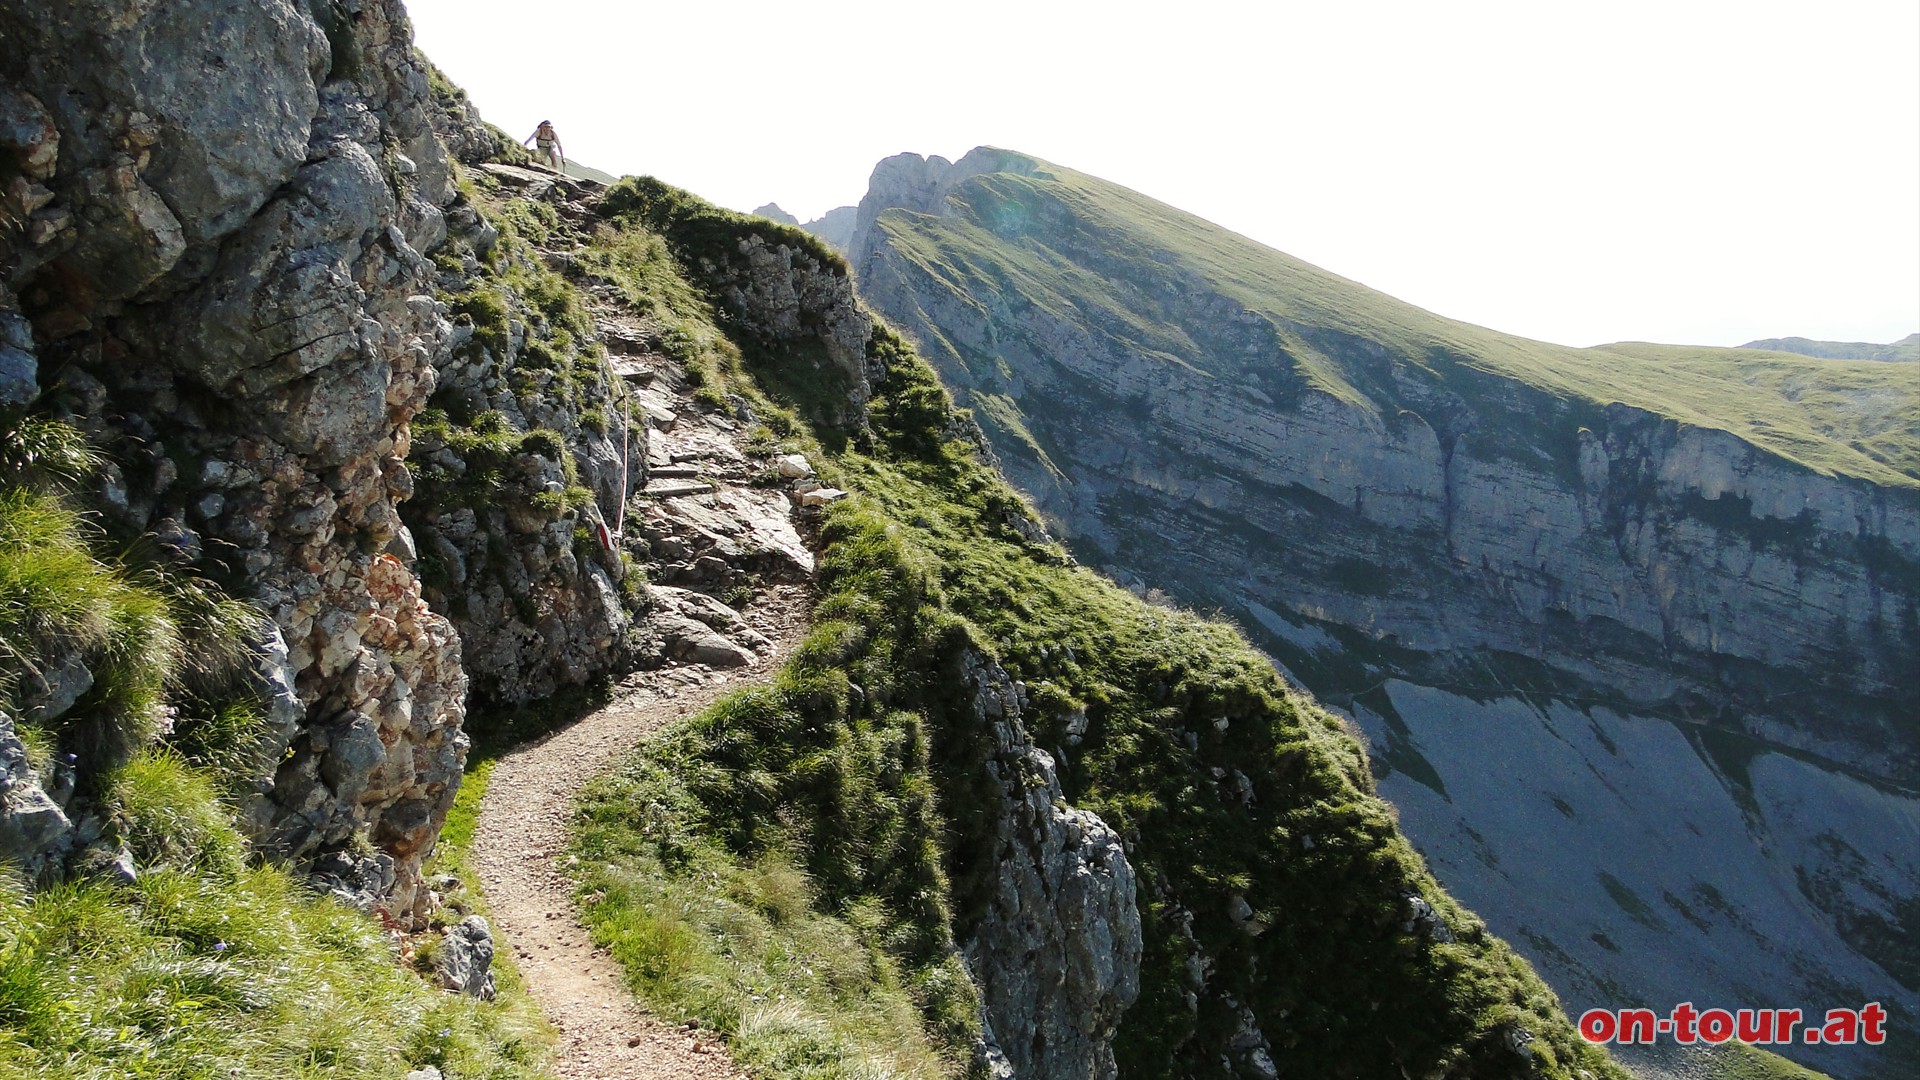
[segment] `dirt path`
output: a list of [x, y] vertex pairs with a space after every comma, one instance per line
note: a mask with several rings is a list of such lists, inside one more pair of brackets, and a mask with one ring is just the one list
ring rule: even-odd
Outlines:
[[648, 1014], [624, 986], [620, 965], [592, 944], [571, 900], [573, 884], [561, 864], [574, 795], [582, 785], [650, 736], [733, 689], [771, 676], [801, 634], [804, 597], [798, 588], [785, 586], [746, 614], [757, 629], [775, 642], [776, 650], [749, 667], [720, 670], [687, 664], [638, 675], [624, 681], [612, 703], [566, 728], [501, 758], [492, 772], [476, 829], [474, 859], [500, 947], [512, 950], [530, 992], [560, 1033], [554, 1064], [563, 1080], [731, 1080], [742, 1075], [732, 1064], [723, 1044], [706, 1032], [673, 1027]]
[[[730, 1080], [741, 1075], [713, 1033], [668, 1025], [648, 1013], [626, 988], [618, 963], [593, 946], [572, 902], [573, 882], [562, 865], [574, 798], [580, 787], [652, 735], [733, 689], [770, 677], [805, 631], [808, 603], [814, 557], [799, 532], [789, 492], [761, 482], [770, 463], [747, 454], [741, 418], [700, 405], [682, 368], [659, 349], [660, 327], [632, 311], [619, 297], [600, 290], [585, 297], [610, 358], [623, 412], [646, 417], [645, 459], [629, 463], [646, 481], [612, 528], [645, 539], [653, 605], [644, 619], [669, 666], [628, 677], [610, 705], [497, 761], [481, 806], [474, 842], [474, 864], [500, 948], [510, 949], [531, 993], [560, 1034], [554, 1065], [562, 1080]], [[565, 263], [590, 230], [598, 186], [553, 181], [535, 172], [491, 165], [481, 166], [527, 196], [552, 202], [561, 218], [543, 258]], [[738, 614], [719, 599], [747, 589], [755, 596]]]

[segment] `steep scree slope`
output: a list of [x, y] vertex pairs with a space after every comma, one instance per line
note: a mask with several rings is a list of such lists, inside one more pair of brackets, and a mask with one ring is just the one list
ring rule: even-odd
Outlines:
[[[1912, 1016], [1920, 989], [1914, 776], [1920, 740], [1920, 372], [1902, 365], [1636, 344], [1575, 351], [1434, 317], [1119, 187], [1021, 155], [982, 147], [956, 163], [904, 154], [877, 167], [851, 248], [862, 296], [916, 340], [981, 424], [1006, 470], [1081, 557], [1137, 584], [1231, 613], [1315, 692], [1348, 708], [1370, 732], [1388, 792], [1443, 874], [1582, 1004], [1884, 997]], [[1855, 1064], [1906, 1062], [1911, 1052], [1890, 1051]]]

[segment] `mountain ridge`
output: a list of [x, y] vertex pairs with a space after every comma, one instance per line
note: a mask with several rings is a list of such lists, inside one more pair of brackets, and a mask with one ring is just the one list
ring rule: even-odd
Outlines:
[[[1524, 339], [1433, 314], [1149, 198], [1017, 152], [983, 146], [946, 167], [933, 158], [921, 176], [896, 156], [876, 168], [874, 190], [863, 203], [853, 249], [862, 250], [884, 212], [927, 213], [969, 181], [1004, 185], [991, 193], [996, 213], [1009, 216], [985, 225], [986, 231], [1018, 229], [1022, 193], [1009, 187], [1042, 175], [1064, 199], [1088, 213], [1089, 227], [1111, 229], [1115, 222], [1100, 220], [1110, 206], [1125, 207], [1127, 221], [1147, 221], [1146, 230], [1178, 257], [1173, 272], [1211, 274], [1244, 303], [1271, 303], [1275, 294], [1287, 295], [1289, 309], [1273, 315], [1300, 318], [1325, 331], [1382, 333], [1409, 355], [1433, 350], [1490, 372], [1603, 404], [1617, 402], [1721, 430], [1813, 470], [1920, 489], [1920, 435], [1909, 427], [1870, 457], [1844, 447], [1821, 446], [1826, 440], [1791, 418], [1782, 384], [1796, 377], [1831, 377], [1835, 373], [1785, 354], [1775, 358], [1709, 347], [1666, 346], [1685, 350], [1696, 364], [1721, 366], [1727, 371], [1677, 372], [1638, 362], [1616, 375], [1622, 353], [1609, 346], [1580, 349]], [[1311, 342], [1293, 342], [1310, 384], [1348, 401], [1356, 398], [1350, 372], [1318, 355]], [[1737, 376], [1773, 399], [1748, 404], [1754, 415], [1743, 415], [1700, 377]], [[1273, 257], [1292, 280], [1275, 281], [1273, 272], [1247, 266], [1248, 253]], [[1920, 406], [1920, 379], [1902, 390], [1901, 406], [1909, 416]], [[1042, 274], [1022, 278], [1030, 299], [1051, 292]], [[1626, 350], [1632, 362], [1646, 359]]]
[[1869, 360], [1887, 362], [1907, 362], [1920, 361], [1920, 333], [1914, 333], [1891, 343], [1821, 341], [1800, 337], [1762, 339], [1746, 343], [1739, 348], [1784, 352], [1823, 358]]
[[[32, 47], [0, 51], [0, 100], [31, 122], [2, 126], [0, 509], [0, 642], [34, 678], [0, 670], [0, 853], [37, 879], [0, 882], [0, 1071], [37, 1075], [539, 1077], [539, 1018], [514, 1016], [513, 939], [499, 949], [460, 855], [475, 844], [485, 749], [567, 723], [598, 686], [639, 675], [673, 697], [777, 648], [740, 614], [783, 579], [814, 600], [810, 632], [775, 678], [699, 713], [605, 778], [606, 799], [575, 820], [579, 883], [542, 874], [547, 917], [577, 906], [653, 1005], [727, 1038], [743, 1066], [774, 1077], [879, 1075], [896, 1040], [916, 1075], [1381, 1076], [1620, 1078], [1522, 958], [1438, 887], [1397, 826], [1348, 727], [1296, 691], [1228, 625], [1143, 602], [1073, 562], [1040, 527], [923, 359], [856, 299], [846, 263], [812, 233], [720, 209], [650, 178], [600, 185], [535, 170], [414, 52], [400, 0], [341, 3], [85, 0], [50, 11], [0, 0], [0, 34]], [[162, 588], [228, 613], [234, 678], [197, 671]], [[68, 486], [21, 493], [53, 460]], [[112, 540], [82, 532], [83, 508]]]
[[[851, 252], [863, 296], [916, 340], [981, 424], [1008, 471], [1083, 561], [1202, 609], [1226, 609], [1308, 689], [1348, 710], [1368, 733], [1383, 783], [1426, 852], [1577, 1004], [1622, 1003], [1799, 980], [1809, 970], [1915, 1002], [1904, 959], [1918, 947], [1892, 898], [1920, 894], [1915, 874], [1873, 837], [1913, 836], [1904, 784], [1920, 750], [1916, 596], [1920, 596], [1920, 383], [1907, 368], [1752, 351], [1626, 343], [1585, 350], [1532, 342], [1435, 316], [1124, 189], [1015, 152], [985, 147], [952, 163], [909, 155], [878, 164]], [[1825, 855], [1809, 807], [1833, 799], [1860, 816]], [[1483, 762], [1511, 762], [1507, 784], [1480, 782]], [[1718, 936], [1732, 932], [1753, 952], [1733, 963]], [[1634, 896], [1669, 897], [1670, 922]], [[1628, 744], [1654, 757], [1636, 763], [1614, 749]]]

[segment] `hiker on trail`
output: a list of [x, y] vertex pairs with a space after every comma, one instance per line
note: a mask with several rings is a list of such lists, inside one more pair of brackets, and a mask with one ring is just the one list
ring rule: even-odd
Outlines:
[[534, 134], [523, 140], [523, 145], [537, 142], [536, 162], [546, 165], [555, 171], [565, 173], [565, 156], [556, 132], [551, 122], [543, 120], [539, 125]]

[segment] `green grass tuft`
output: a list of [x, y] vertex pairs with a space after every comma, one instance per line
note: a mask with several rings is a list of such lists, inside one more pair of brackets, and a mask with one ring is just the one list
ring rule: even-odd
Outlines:
[[0, 707], [34, 724], [34, 716], [21, 711], [32, 699], [37, 677], [50, 676], [73, 659], [86, 665], [94, 684], [74, 709], [50, 722], [63, 751], [80, 757], [83, 768], [115, 765], [157, 734], [165, 691], [185, 667], [187, 651], [165, 593], [94, 557], [81, 518], [54, 496], [21, 489], [0, 489], [0, 659]]
[[228, 873], [172, 867], [147, 871], [132, 887], [82, 880], [31, 894], [0, 880], [0, 1076], [57, 1080], [220, 1078], [243, 1080], [402, 1078], [411, 1069], [436, 1064], [450, 1078], [500, 1080], [539, 1077], [540, 1040], [499, 1008], [441, 992], [397, 965], [392, 945], [367, 917], [302, 891], [281, 871], [262, 867]]
[[10, 486], [40, 489], [89, 477], [100, 465], [102, 458], [80, 430], [68, 424], [25, 414], [0, 431], [0, 476], [11, 477]]
[[191, 768], [181, 757], [161, 750], [147, 750], [111, 774], [108, 783], [108, 800], [121, 838], [131, 850], [138, 866], [203, 870], [216, 876], [237, 873], [245, 858], [245, 844], [234, 826], [231, 810], [222, 804], [212, 778]]

